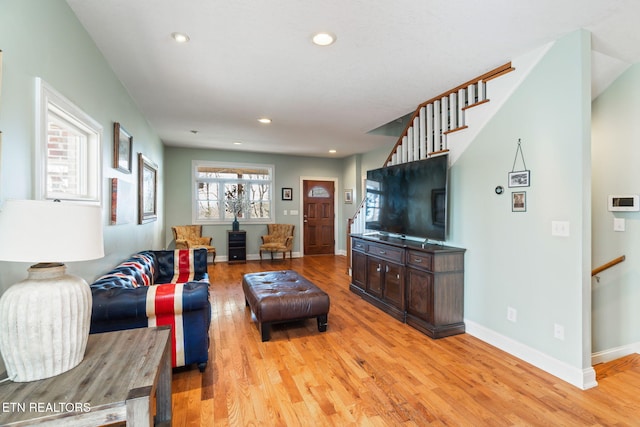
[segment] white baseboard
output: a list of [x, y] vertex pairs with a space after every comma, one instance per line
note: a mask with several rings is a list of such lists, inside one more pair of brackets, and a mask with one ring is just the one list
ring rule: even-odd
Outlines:
[[595, 370], [591, 367], [583, 369], [579, 369], [530, 347], [469, 320], [465, 319], [466, 332], [471, 335], [508, 353], [531, 364], [540, 369], [566, 382], [584, 390], [597, 386], [595, 374]]
[[636, 353], [640, 353], [640, 343], [635, 343], [633, 344], [627, 345], [605, 350], [598, 352], [592, 354], [592, 365], [604, 363], [632, 354]]

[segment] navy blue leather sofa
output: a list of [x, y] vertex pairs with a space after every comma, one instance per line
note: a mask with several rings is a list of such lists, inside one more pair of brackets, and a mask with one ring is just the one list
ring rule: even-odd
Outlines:
[[207, 249], [202, 249], [144, 251], [133, 255], [90, 285], [93, 298], [93, 305], [90, 333], [97, 333], [136, 328], [170, 325], [172, 330], [172, 361], [173, 367], [197, 364], [200, 370], [204, 371], [208, 360], [209, 338], [209, 329], [211, 321], [211, 307], [209, 299], [209, 283], [207, 269]]

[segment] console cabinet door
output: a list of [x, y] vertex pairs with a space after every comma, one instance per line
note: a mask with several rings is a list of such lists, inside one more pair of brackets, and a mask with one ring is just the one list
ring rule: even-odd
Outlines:
[[405, 292], [404, 271], [404, 267], [401, 265], [390, 263], [384, 263], [383, 299], [390, 303], [400, 310], [404, 311]]
[[373, 257], [367, 257], [367, 292], [379, 298], [382, 298], [383, 274], [384, 262], [380, 259]]
[[367, 289], [366, 288], [367, 259], [367, 257], [365, 254], [359, 252], [353, 251], [352, 254], [352, 281], [354, 285], [363, 290]]
[[408, 313], [421, 319], [430, 324], [434, 323], [433, 299], [434, 291], [434, 279], [433, 274], [427, 272], [409, 268], [407, 274], [408, 274], [407, 285], [407, 311]]

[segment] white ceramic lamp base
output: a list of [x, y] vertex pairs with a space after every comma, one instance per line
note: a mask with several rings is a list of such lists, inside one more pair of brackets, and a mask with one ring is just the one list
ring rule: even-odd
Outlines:
[[46, 267], [34, 266], [28, 269], [29, 275], [27, 279], [10, 287], [0, 298], [0, 348], [8, 376], [13, 382], [28, 382], [55, 376], [71, 369], [76, 366], [83, 360], [89, 331], [92, 302], [90, 288], [84, 280], [75, 276], [65, 274], [66, 268], [62, 263]]

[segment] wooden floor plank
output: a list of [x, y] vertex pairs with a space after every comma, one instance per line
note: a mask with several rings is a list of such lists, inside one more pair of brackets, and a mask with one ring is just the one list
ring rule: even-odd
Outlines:
[[[595, 367], [599, 387], [583, 391], [467, 334], [434, 340], [378, 310], [348, 290], [350, 278], [346, 273], [346, 258], [338, 256], [315, 256], [284, 261], [250, 261], [245, 264], [218, 263], [210, 267], [212, 315], [210, 362], [203, 374], [194, 367], [175, 369], [173, 381], [173, 426], [180, 426], [426, 426], [512, 426], [517, 425], [588, 426], [631, 426], [640, 424], [637, 407], [640, 402], [640, 354]], [[319, 333], [314, 319], [273, 326], [271, 341], [263, 342], [250, 311], [246, 308], [241, 286], [242, 276], [247, 273], [293, 268], [331, 295], [328, 331]]]

